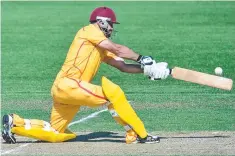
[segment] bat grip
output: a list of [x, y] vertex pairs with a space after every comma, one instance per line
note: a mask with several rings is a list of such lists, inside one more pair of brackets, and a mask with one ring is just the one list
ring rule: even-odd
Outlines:
[[172, 73], [172, 68], [169, 68], [169, 75], [173, 74]]

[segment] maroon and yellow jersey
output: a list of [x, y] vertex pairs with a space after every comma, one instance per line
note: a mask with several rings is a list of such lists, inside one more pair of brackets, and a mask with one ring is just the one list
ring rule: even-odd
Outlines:
[[97, 46], [102, 41], [107, 39], [103, 33], [99, 28], [97, 24], [89, 24], [89, 25], [82, 28], [78, 31], [70, 47], [65, 61], [60, 71], [57, 76], [56, 80], [66, 77], [71, 78], [79, 79], [83, 81], [90, 82], [96, 74], [98, 69], [99, 68], [102, 61], [104, 61], [104, 62], [108, 59], [117, 57], [117, 56], [110, 52], [106, 51], [102, 49]]

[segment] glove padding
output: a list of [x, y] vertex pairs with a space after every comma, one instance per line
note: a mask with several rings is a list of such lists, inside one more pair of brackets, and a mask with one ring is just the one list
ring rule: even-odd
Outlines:
[[156, 63], [155, 60], [153, 60], [151, 56], [144, 56], [140, 55], [137, 60], [138, 63], [141, 64], [141, 68], [144, 69], [144, 75], [146, 75], [150, 77], [152, 81], [153, 80], [166, 79], [168, 76], [170, 72], [171, 71], [167, 68], [168, 64], [165, 62]]
[[138, 63], [141, 64], [141, 68], [144, 69], [144, 66], [147, 66], [152, 65], [154, 60], [153, 60], [151, 56], [143, 56], [141, 54], [137, 60]]
[[170, 70], [166, 67], [169, 65], [165, 62], [156, 63], [154, 60], [152, 65], [148, 65], [144, 66], [144, 74], [150, 77], [152, 79], [150, 80], [155, 80], [166, 79], [170, 73]]

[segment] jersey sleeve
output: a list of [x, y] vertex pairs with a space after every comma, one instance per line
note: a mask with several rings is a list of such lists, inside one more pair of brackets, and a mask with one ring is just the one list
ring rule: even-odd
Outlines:
[[97, 28], [92, 24], [91, 24], [87, 26], [82, 29], [82, 33], [80, 33], [80, 38], [82, 38], [89, 41], [90, 42], [95, 45], [97, 45], [104, 40], [108, 39], [107, 38], [103, 33], [102, 31]]
[[106, 50], [104, 53], [105, 55], [103, 61], [103, 62], [107, 63], [109, 61], [107, 60], [114, 59], [119, 61], [123, 61], [125, 60], [117, 56], [113, 53]]

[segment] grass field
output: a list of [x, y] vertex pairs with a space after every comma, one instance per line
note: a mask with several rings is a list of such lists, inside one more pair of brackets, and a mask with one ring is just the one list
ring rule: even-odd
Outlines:
[[[2, 55], [2, 90], [1, 113], [17, 113], [26, 118], [37, 118], [49, 121], [51, 104], [50, 89], [54, 79], [64, 60], [69, 47], [77, 30], [88, 23], [90, 12], [96, 7], [104, 5], [111, 7], [116, 11], [117, 17], [121, 24], [114, 27], [119, 31], [113, 40], [127, 46], [144, 55], [152, 55], [156, 60], [168, 62], [170, 67], [178, 66], [213, 74], [215, 67], [220, 66], [224, 69], [224, 76], [235, 80], [235, 36], [235, 2], [2, 2], [2, 45], [1, 49]], [[93, 82], [99, 85], [102, 74], [121, 86], [136, 111], [145, 124], [149, 132], [158, 131], [210, 131], [214, 130], [225, 131], [235, 131], [235, 91], [225, 91], [176, 80], [169, 78], [163, 81], [150, 81], [142, 75], [131, 75], [123, 73], [106, 65], [102, 65], [100, 70]], [[122, 131], [122, 127], [118, 126], [107, 112], [99, 114], [95, 119], [70, 127], [74, 131]], [[75, 118], [77, 120], [98, 110], [83, 108]]]

